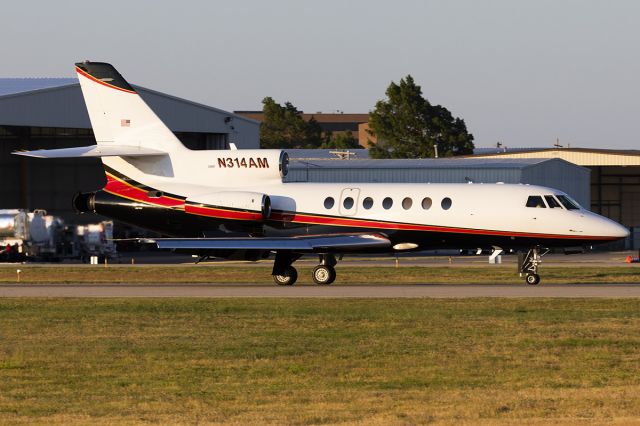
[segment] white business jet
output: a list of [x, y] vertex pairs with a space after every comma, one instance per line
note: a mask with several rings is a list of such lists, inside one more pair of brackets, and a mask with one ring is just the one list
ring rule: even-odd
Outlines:
[[95, 212], [123, 222], [158, 232], [168, 237], [154, 240], [158, 247], [208, 257], [257, 260], [276, 252], [272, 275], [278, 285], [293, 285], [298, 274], [292, 264], [304, 254], [318, 253], [320, 261], [311, 276], [316, 284], [331, 284], [335, 279], [336, 256], [352, 253], [387, 253], [449, 248], [464, 249], [488, 248], [524, 251], [518, 270], [530, 285], [539, 283], [538, 267], [542, 256], [552, 247], [575, 247], [615, 241], [629, 236], [627, 229], [613, 221], [588, 211], [561, 191], [540, 186], [513, 184], [283, 183], [288, 167], [288, 156], [280, 150], [227, 150], [193, 151], [186, 148], [157, 116], [111, 64], [86, 61], [75, 65], [97, 144], [87, 147], [19, 152], [15, 154], [44, 158], [101, 157], [106, 173], [107, 185], [99, 191], [77, 195], [73, 202], [79, 212]]

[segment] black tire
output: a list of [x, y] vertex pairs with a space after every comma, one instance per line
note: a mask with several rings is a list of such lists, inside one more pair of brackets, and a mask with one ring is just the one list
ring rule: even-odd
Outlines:
[[325, 265], [319, 265], [315, 267], [312, 273], [312, 278], [314, 282], [319, 285], [329, 285], [335, 281], [336, 277], [336, 273], [335, 269], [331, 266]]
[[540, 283], [540, 276], [537, 274], [527, 274], [526, 278], [525, 279], [526, 283], [530, 285], [536, 285]]
[[273, 279], [276, 284], [281, 285], [292, 285], [296, 282], [298, 277], [297, 271], [293, 266], [288, 266], [282, 275], [273, 275]]

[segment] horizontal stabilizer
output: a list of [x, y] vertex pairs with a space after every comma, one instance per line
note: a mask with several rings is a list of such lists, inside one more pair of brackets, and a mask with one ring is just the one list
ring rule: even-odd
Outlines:
[[57, 149], [26, 151], [19, 151], [13, 152], [13, 154], [38, 158], [80, 158], [103, 157], [117, 156], [126, 157], [155, 156], [167, 155], [166, 152], [154, 149], [135, 146], [121, 145], [94, 145], [89, 146]]
[[317, 235], [298, 237], [269, 237], [211, 238], [179, 238], [153, 239], [160, 249], [197, 250], [290, 250], [300, 252], [320, 252], [326, 250], [330, 251], [345, 252], [354, 250], [381, 249], [390, 247], [391, 243], [385, 236], [377, 234], [332, 234], [328, 235]]

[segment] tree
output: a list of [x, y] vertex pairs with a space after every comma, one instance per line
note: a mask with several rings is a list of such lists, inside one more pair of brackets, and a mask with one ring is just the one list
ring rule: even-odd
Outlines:
[[262, 100], [263, 106], [263, 121], [260, 128], [261, 148], [289, 149], [296, 148], [317, 148], [323, 141], [322, 134], [322, 130], [316, 120], [312, 118], [308, 122], [303, 119], [302, 112], [289, 102], [286, 102], [283, 106], [277, 103], [270, 97], [267, 97]]
[[399, 84], [392, 82], [386, 91], [387, 100], [377, 101], [375, 108], [369, 115], [369, 133], [377, 138], [377, 143], [370, 142], [370, 156], [374, 158], [425, 158], [434, 157], [434, 145], [436, 145], [440, 157], [471, 154], [474, 147], [472, 134], [468, 133], [463, 119], [453, 117], [449, 110], [440, 105], [433, 105], [423, 97], [421, 87], [416, 85], [411, 75], [407, 75]]
[[353, 135], [352, 131], [348, 130], [348, 131], [335, 134], [329, 133], [325, 136], [325, 140], [320, 146], [321, 149], [359, 149], [363, 148], [358, 142], [358, 141]]

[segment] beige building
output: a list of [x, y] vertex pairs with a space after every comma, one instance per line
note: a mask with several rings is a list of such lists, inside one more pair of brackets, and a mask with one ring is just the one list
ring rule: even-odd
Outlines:
[[[495, 153], [474, 155], [474, 158], [480, 157], [501, 159], [508, 158], [559, 158], [581, 166], [588, 167], [591, 171], [591, 210], [608, 217], [628, 227], [636, 228], [636, 233], [640, 234], [640, 150], [620, 150], [598, 149], [568, 148], [552, 148], [548, 149], [519, 149]], [[636, 235], [636, 240], [640, 235]]]

